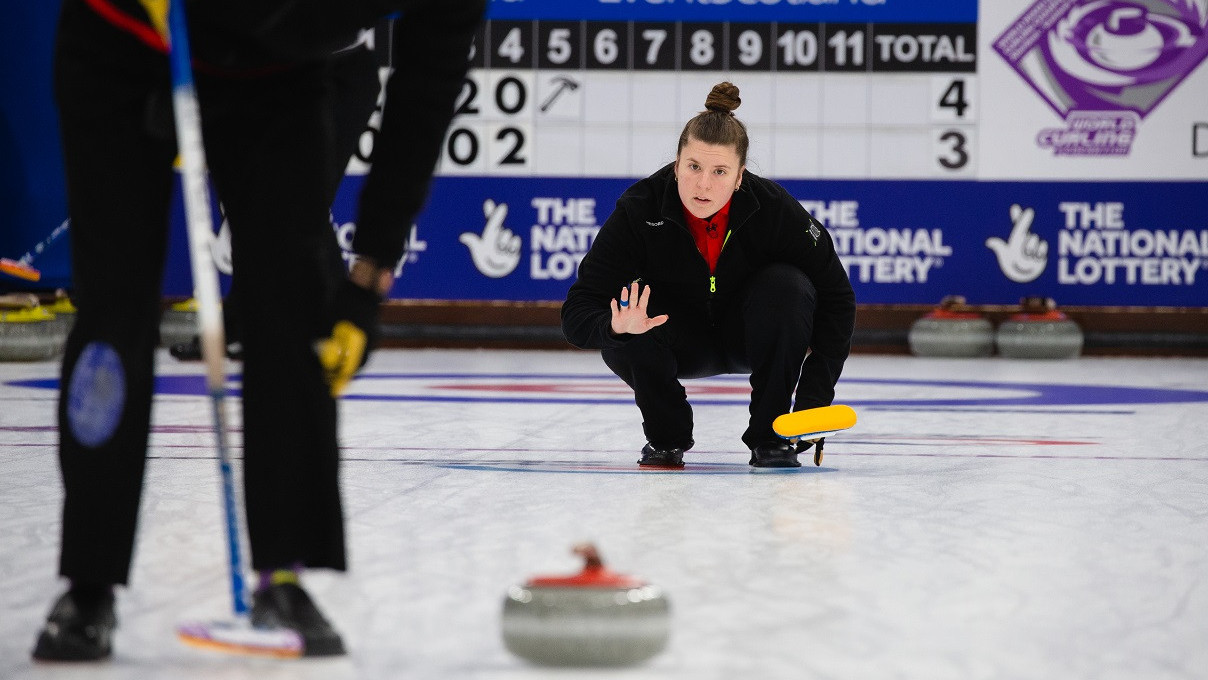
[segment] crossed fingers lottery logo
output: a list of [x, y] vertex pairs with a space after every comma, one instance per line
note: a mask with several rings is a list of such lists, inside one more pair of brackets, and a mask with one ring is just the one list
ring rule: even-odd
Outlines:
[[995, 40], [993, 47], [1067, 123], [1065, 128], [1041, 130], [1036, 143], [1060, 156], [1127, 156], [1142, 120], [1208, 57], [1208, 0], [1040, 0], [1034, 3]]
[[1035, 209], [1014, 204], [1010, 209], [1012, 228], [1009, 238], [989, 237], [984, 245], [994, 252], [1002, 272], [1014, 283], [1028, 283], [1038, 278], [1047, 266], [1048, 256], [1048, 243], [1030, 231], [1035, 214]]
[[483, 201], [483, 211], [486, 222], [481, 233], [465, 232], [460, 234], [459, 241], [468, 248], [473, 263], [480, 273], [491, 278], [501, 278], [511, 273], [518, 265], [521, 255], [521, 238], [504, 225], [509, 210], [507, 203], [497, 203], [489, 198]]

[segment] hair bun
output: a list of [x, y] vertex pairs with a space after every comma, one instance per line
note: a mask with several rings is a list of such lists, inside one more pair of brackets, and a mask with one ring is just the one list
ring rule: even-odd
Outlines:
[[727, 81], [714, 86], [705, 100], [705, 108], [710, 111], [721, 113], [733, 114], [734, 110], [740, 106], [739, 87]]

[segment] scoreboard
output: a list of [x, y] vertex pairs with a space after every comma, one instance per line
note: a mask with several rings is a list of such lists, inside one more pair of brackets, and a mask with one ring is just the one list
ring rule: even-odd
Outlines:
[[[1062, 305], [1208, 307], [1208, 0], [492, 0], [475, 45], [427, 205], [417, 218], [392, 298], [448, 300], [562, 301], [596, 233], [627, 186], [673, 160], [679, 132], [717, 82], [728, 80], [740, 87], [743, 103], [735, 112], [751, 133], [748, 170], [782, 183], [832, 234], [860, 303], [929, 304], [956, 293], [976, 304], [1011, 304], [1026, 296], [1050, 296]], [[372, 118], [332, 210], [337, 236], [347, 249], [356, 227], [356, 199], [371, 152], [377, 117]], [[389, 31], [377, 31], [384, 76]], [[188, 294], [187, 278], [168, 287]]]
[[743, 103], [735, 114], [748, 125], [752, 142], [751, 169], [776, 178], [857, 177], [907, 177], [928, 178], [972, 176], [975, 170], [977, 35], [975, 22], [924, 23], [811, 23], [799, 21], [592, 21], [491, 19], [480, 33], [472, 72], [458, 108], [460, 118], [447, 142], [441, 172], [450, 175], [639, 177], [648, 174], [674, 156], [674, 144], [684, 123], [701, 109], [711, 86], [728, 78], [740, 87]]

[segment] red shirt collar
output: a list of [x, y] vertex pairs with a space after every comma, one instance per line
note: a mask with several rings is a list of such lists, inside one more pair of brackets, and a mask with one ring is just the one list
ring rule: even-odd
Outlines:
[[686, 224], [700, 253], [707, 263], [712, 274], [714, 272], [728, 228], [728, 219], [731, 201], [727, 201], [725, 205], [713, 215], [706, 219], [696, 217], [689, 212], [686, 207], [683, 208]]
[[724, 235], [728, 226], [728, 218], [732, 202], [732, 198], [720, 209], [713, 215], [708, 218], [699, 218], [690, 213], [686, 206], [682, 206], [686, 222], [689, 229], [693, 234], [700, 233], [705, 233], [709, 231], [709, 227], [713, 226], [719, 234]]

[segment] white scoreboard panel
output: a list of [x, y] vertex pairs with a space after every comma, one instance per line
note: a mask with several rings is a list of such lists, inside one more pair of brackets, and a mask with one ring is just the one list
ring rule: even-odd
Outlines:
[[826, 23], [803, 21], [687, 21], [529, 20], [489, 19], [481, 31], [440, 168], [443, 175], [634, 177], [646, 175], [672, 158], [681, 126], [700, 109], [712, 85], [727, 79], [739, 86], [743, 102], [736, 114], [748, 127], [752, 141], [748, 165], [758, 174], [780, 178], [961, 178], [977, 173], [977, 23]]

